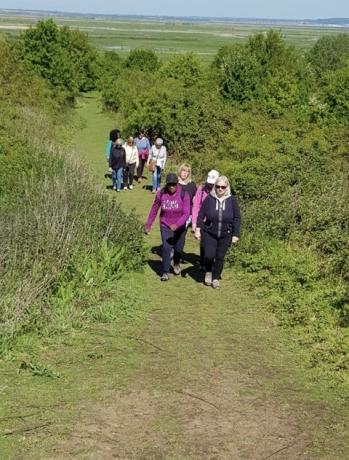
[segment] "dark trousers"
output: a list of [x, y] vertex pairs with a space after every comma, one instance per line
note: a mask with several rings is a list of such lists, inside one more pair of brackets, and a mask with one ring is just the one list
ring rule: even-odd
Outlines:
[[229, 247], [231, 243], [232, 238], [231, 234], [218, 238], [206, 232], [203, 232], [202, 239], [205, 257], [205, 268], [207, 272], [212, 272], [212, 280], [219, 279], [223, 270], [224, 260], [226, 254]]
[[200, 261], [199, 263], [201, 267], [204, 267], [205, 265], [205, 253], [204, 249], [203, 244], [204, 243], [200, 242]]
[[139, 164], [137, 170], [137, 177], [142, 179], [145, 163], [146, 165], [147, 159], [145, 159], [139, 158]]
[[124, 169], [123, 179], [124, 181], [124, 186], [127, 187], [131, 185], [133, 185], [134, 176], [135, 168], [136, 164], [134, 163], [132, 164], [128, 164]]
[[162, 242], [162, 273], [169, 273], [170, 269], [171, 255], [171, 251], [174, 251], [173, 260], [174, 266], [180, 263], [181, 258], [185, 242], [185, 234], [186, 236], [185, 226], [182, 227], [175, 231], [173, 231], [169, 228], [161, 225], [160, 229]]

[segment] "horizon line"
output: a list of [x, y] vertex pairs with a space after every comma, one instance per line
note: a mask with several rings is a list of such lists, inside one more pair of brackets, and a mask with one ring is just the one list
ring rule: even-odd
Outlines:
[[322, 17], [312, 18], [300, 18], [272, 17], [260, 17], [256, 16], [246, 17], [220, 16], [212, 16], [190, 15], [183, 16], [179, 15], [153, 14], [140, 14], [126, 13], [122, 14], [116, 13], [105, 13], [89, 12], [67, 11], [52, 9], [35, 9], [13, 8], [0, 8], [0, 11], [18, 12], [41, 13], [71, 14], [78, 15], [110, 16], [125, 17], [154, 18], [191, 19], [237, 20], [283, 21], [312, 21], [335, 20], [339, 20], [348, 19], [349, 24], [349, 17], [343, 16]]

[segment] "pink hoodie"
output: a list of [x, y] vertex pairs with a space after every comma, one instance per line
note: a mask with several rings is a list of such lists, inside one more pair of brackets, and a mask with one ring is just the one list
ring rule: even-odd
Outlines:
[[192, 214], [192, 226], [195, 230], [195, 228], [197, 224], [198, 215], [202, 204], [206, 197], [209, 195], [210, 191], [207, 190], [205, 185], [203, 185], [198, 187], [195, 195], [193, 199]]

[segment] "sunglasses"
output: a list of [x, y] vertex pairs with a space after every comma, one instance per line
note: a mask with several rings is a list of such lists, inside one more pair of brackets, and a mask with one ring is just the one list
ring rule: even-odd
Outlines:
[[228, 187], [227, 186], [223, 185], [216, 185], [215, 187], [216, 189], [220, 189], [224, 190]]

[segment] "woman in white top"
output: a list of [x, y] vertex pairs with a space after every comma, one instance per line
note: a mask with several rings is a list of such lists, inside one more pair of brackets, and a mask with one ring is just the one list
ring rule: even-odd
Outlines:
[[139, 164], [138, 150], [134, 143], [134, 139], [130, 135], [127, 140], [124, 146], [126, 153], [126, 166], [124, 169], [124, 178], [123, 176], [124, 184], [124, 190], [132, 190], [133, 188], [134, 173]]
[[161, 138], [157, 138], [154, 145], [152, 147], [147, 161], [147, 165], [153, 165], [152, 180], [152, 193], [156, 193], [156, 191], [160, 190], [161, 176], [163, 170], [165, 166], [167, 158], [167, 152], [166, 148], [163, 144], [163, 140]]

